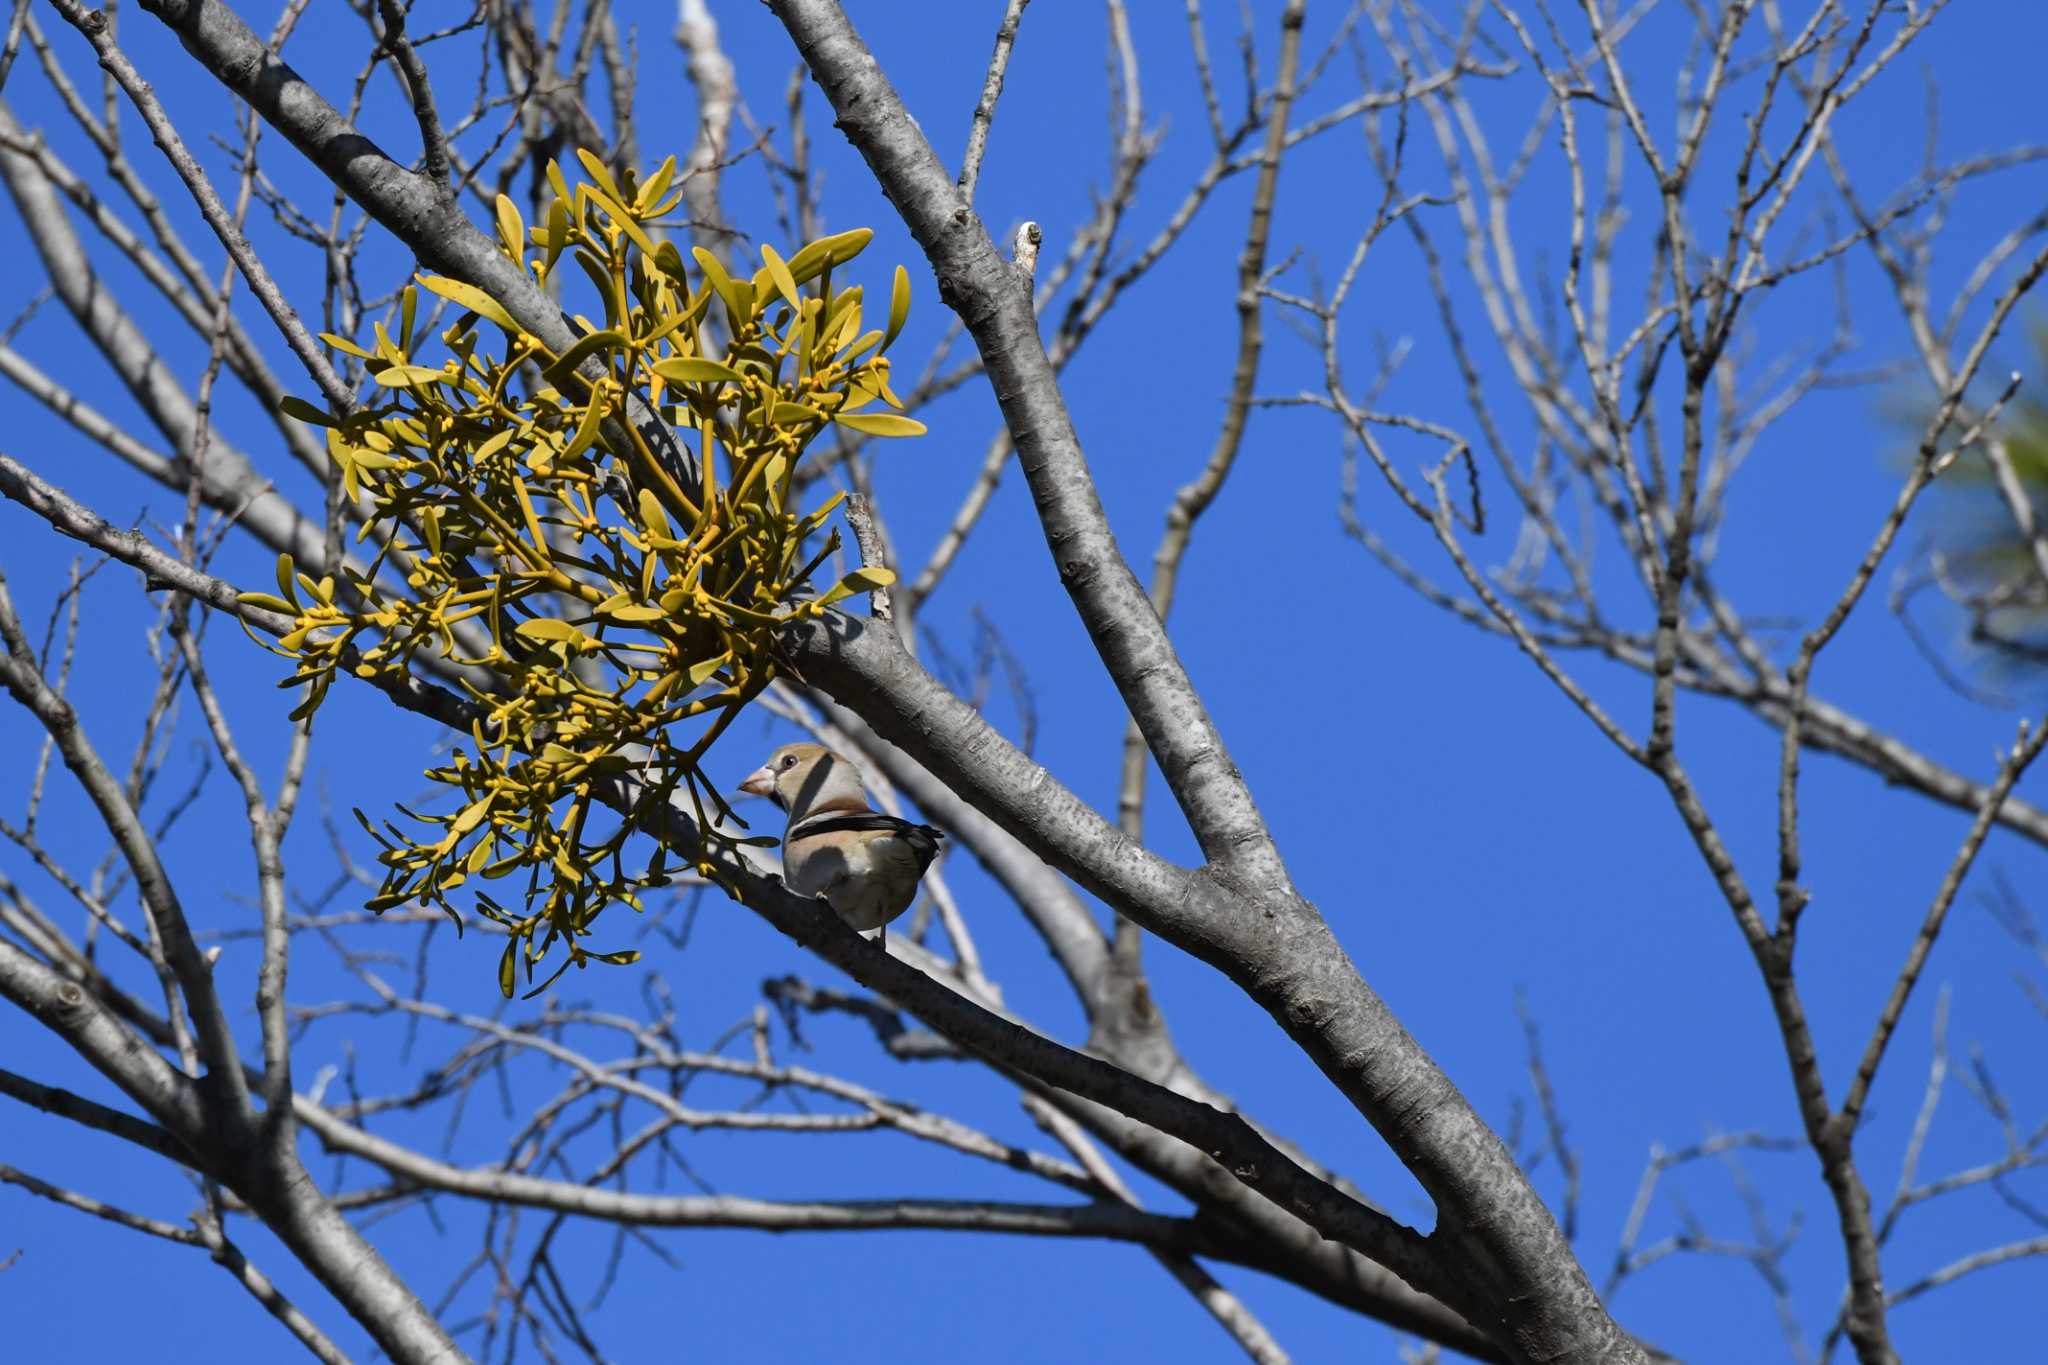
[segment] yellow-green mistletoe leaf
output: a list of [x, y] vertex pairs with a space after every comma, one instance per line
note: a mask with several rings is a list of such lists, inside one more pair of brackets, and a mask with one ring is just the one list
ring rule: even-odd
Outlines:
[[500, 194], [495, 197], [495, 212], [501, 245], [505, 254], [516, 261], [522, 259], [526, 236], [523, 219], [516, 205], [506, 195]]
[[834, 266], [853, 260], [873, 238], [873, 229], [857, 228], [821, 239], [802, 248], [788, 260], [788, 269], [796, 284], [803, 285]]
[[551, 384], [559, 386], [569, 381], [586, 359], [601, 352], [623, 349], [628, 343], [625, 335], [616, 329], [603, 329], [591, 333], [580, 338], [556, 360], [544, 368], [543, 377]]
[[689, 670], [688, 679], [692, 687], [700, 686], [731, 661], [732, 655], [729, 651], [697, 663]]
[[653, 371], [666, 381], [677, 384], [698, 383], [739, 382], [742, 377], [739, 371], [719, 361], [696, 357], [661, 360], [652, 366]]
[[536, 640], [554, 643], [567, 643], [579, 649], [594, 649], [598, 647], [594, 639], [578, 628], [565, 621], [552, 618], [535, 618], [520, 623], [515, 629], [518, 634]]
[[867, 435], [886, 438], [919, 436], [927, 433], [925, 425], [917, 420], [889, 413], [847, 413], [836, 415], [834, 420], [844, 426]]
[[767, 275], [779, 294], [792, 310], [801, 310], [802, 304], [797, 292], [797, 285], [788, 266], [772, 246], [763, 243], [760, 249]]
[[438, 381], [448, 377], [442, 369], [414, 365], [390, 364], [376, 372], [373, 377], [378, 383], [391, 388], [410, 388]]
[[830, 605], [849, 597], [892, 585], [897, 580], [893, 570], [880, 566], [865, 566], [851, 572], [819, 598], [820, 605]]
[[493, 298], [482, 290], [466, 283], [445, 277], [418, 275], [417, 279], [421, 286], [498, 325], [516, 335], [521, 330], [507, 311]]
[[601, 607], [598, 612], [607, 622], [627, 625], [652, 623], [668, 619], [668, 613], [655, 604], [636, 604], [616, 607]]
[[284, 396], [279, 405], [282, 411], [298, 420], [311, 424], [330, 428], [335, 425], [335, 420], [326, 410], [295, 396]]
[[670, 155], [642, 183], [632, 206], [636, 214], [644, 218], [658, 217], [662, 210], [658, 206], [674, 175], [677, 165], [676, 156]]
[[753, 311], [753, 294], [751, 282], [732, 280], [714, 255], [701, 247], [693, 247], [692, 253], [713, 289], [725, 304], [735, 328], [743, 326], [751, 319]]
[[906, 270], [900, 265], [895, 268], [892, 285], [892, 296], [889, 320], [881, 348], [885, 351], [895, 340], [907, 321], [911, 301], [909, 276]]

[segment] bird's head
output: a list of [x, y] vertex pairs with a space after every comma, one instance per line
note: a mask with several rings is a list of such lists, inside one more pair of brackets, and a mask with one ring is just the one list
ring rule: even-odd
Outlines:
[[815, 809], [843, 805], [853, 809], [865, 809], [865, 800], [857, 770], [843, 757], [815, 743], [793, 743], [780, 748], [739, 786], [739, 791], [768, 798], [793, 817]]

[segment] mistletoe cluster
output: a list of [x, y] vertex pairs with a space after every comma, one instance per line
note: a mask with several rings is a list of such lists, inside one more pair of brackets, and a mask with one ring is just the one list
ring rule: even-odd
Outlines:
[[[460, 794], [450, 813], [403, 812], [416, 832], [357, 816], [381, 845], [385, 879], [370, 909], [429, 903], [462, 922], [450, 895], [471, 882], [476, 910], [511, 931], [498, 979], [506, 995], [560, 941], [567, 955], [536, 991], [572, 964], [634, 961], [636, 952], [591, 953], [581, 942], [605, 907], [667, 881], [666, 847], [637, 862], [627, 852], [639, 823], [684, 792], [708, 841], [730, 812], [701, 766], [714, 741], [775, 676], [777, 630], [890, 580], [887, 570], [861, 569], [816, 593], [810, 579], [839, 543], [836, 530], [815, 543], [838, 498], [806, 514], [792, 505], [792, 475], [807, 446], [836, 425], [873, 437], [922, 434], [890, 389], [887, 352], [908, 315], [908, 275], [896, 269], [885, 328], [866, 329], [862, 291], [832, 278], [870, 242], [866, 228], [825, 237], [784, 258], [764, 244], [760, 271], [740, 279], [700, 248], [691, 263], [648, 229], [675, 206], [673, 157], [642, 181], [616, 181], [594, 155], [577, 152], [589, 179], [571, 187], [553, 164], [543, 224], [529, 228], [507, 198], [496, 201], [500, 250], [543, 286], [575, 284], [596, 302], [574, 345], [558, 355], [476, 287], [422, 275], [417, 286], [464, 311], [437, 335], [447, 358], [427, 364], [419, 290], [402, 292], [395, 335], [378, 323], [370, 346], [329, 335], [327, 344], [363, 362], [379, 399], [340, 415], [292, 400], [293, 415], [322, 425], [346, 495], [366, 512], [357, 541], [375, 541], [374, 557], [317, 582], [281, 557], [277, 594], [245, 593], [243, 601], [296, 618], [273, 648], [297, 665], [283, 685], [307, 689], [298, 716], [316, 710], [341, 666], [369, 678], [409, 670], [422, 650], [458, 666], [479, 711], [468, 741], [426, 776]], [[600, 803], [607, 784], [636, 798], [623, 819]], [[522, 908], [510, 908], [480, 887], [487, 881], [517, 886]], [[695, 870], [718, 875], [702, 853]]]

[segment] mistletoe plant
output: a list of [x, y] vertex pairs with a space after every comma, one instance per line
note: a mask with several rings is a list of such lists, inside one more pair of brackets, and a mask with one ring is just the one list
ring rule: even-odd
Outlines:
[[[627, 850], [639, 823], [685, 792], [705, 841], [745, 842], [716, 829], [731, 813], [701, 766], [715, 740], [776, 675], [775, 635], [784, 626], [892, 579], [885, 569], [860, 569], [818, 594], [809, 580], [839, 543], [836, 529], [814, 546], [838, 498], [807, 513], [792, 505], [792, 474], [808, 446], [834, 425], [874, 437], [922, 434], [890, 389], [887, 352], [908, 315], [908, 275], [896, 269], [885, 329], [865, 330], [862, 289], [832, 280], [872, 239], [867, 228], [822, 238], [785, 259], [764, 244], [760, 271], [737, 279], [701, 247], [690, 264], [649, 229], [677, 203], [672, 157], [642, 182], [616, 181], [594, 155], [577, 152], [589, 179], [572, 187], [553, 163], [544, 223], [529, 229], [509, 199], [496, 200], [500, 250], [544, 286], [583, 277], [603, 320], [574, 317], [580, 339], [558, 355], [482, 291], [454, 279], [418, 276], [417, 286], [465, 311], [438, 334], [448, 358], [426, 364], [419, 290], [401, 293], [395, 336], [379, 323], [370, 347], [330, 334], [325, 342], [363, 362], [379, 398], [341, 415], [292, 399], [293, 415], [322, 426], [346, 496], [366, 511], [358, 540], [375, 539], [377, 552], [363, 567], [316, 580], [280, 558], [277, 595], [250, 592], [242, 600], [296, 618], [273, 648], [297, 664], [283, 685], [307, 689], [296, 716], [315, 711], [343, 662], [368, 678], [408, 670], [423, 650], [455, 664], [479, 710], [467, 743], [425, 775], [460, 795], [449, 813], [404, 812], [419, 834], [356, 814], [380, 845], [385, 877], [370, 909], [428, 903], [463, 923], [450, 894], [471, 883], [476, 910], [510, 930], [498, 981], [507, 996], [560, 941], [567, 954], [536, 992], [571, 964], [634, 961], [637, 952], [591, 952], [582, 944], [602, 910], [668, 880], [664, 845], [639, 862]], [[602, 789], [623, 779], [635, 799], [623, 818], [601, 807]], [[515, 911], [480, 888], [509, 878], [524, 900]], [[718, 878], [705, 842], [693, 868]]]

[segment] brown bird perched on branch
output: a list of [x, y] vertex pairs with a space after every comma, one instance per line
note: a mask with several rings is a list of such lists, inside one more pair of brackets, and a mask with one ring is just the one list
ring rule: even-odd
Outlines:
[[846, 758], [812, 742], [783, 746], [739, 786], [742, 792], [768, 797], [789, 816], [782, 847], [785, 884], [798, 895], [823, 899], [848, 926], [858, 931], [882, 929], [912, 905], [922, 877], [936, 855], [941, 830], [871, 810], [857, 769]]

